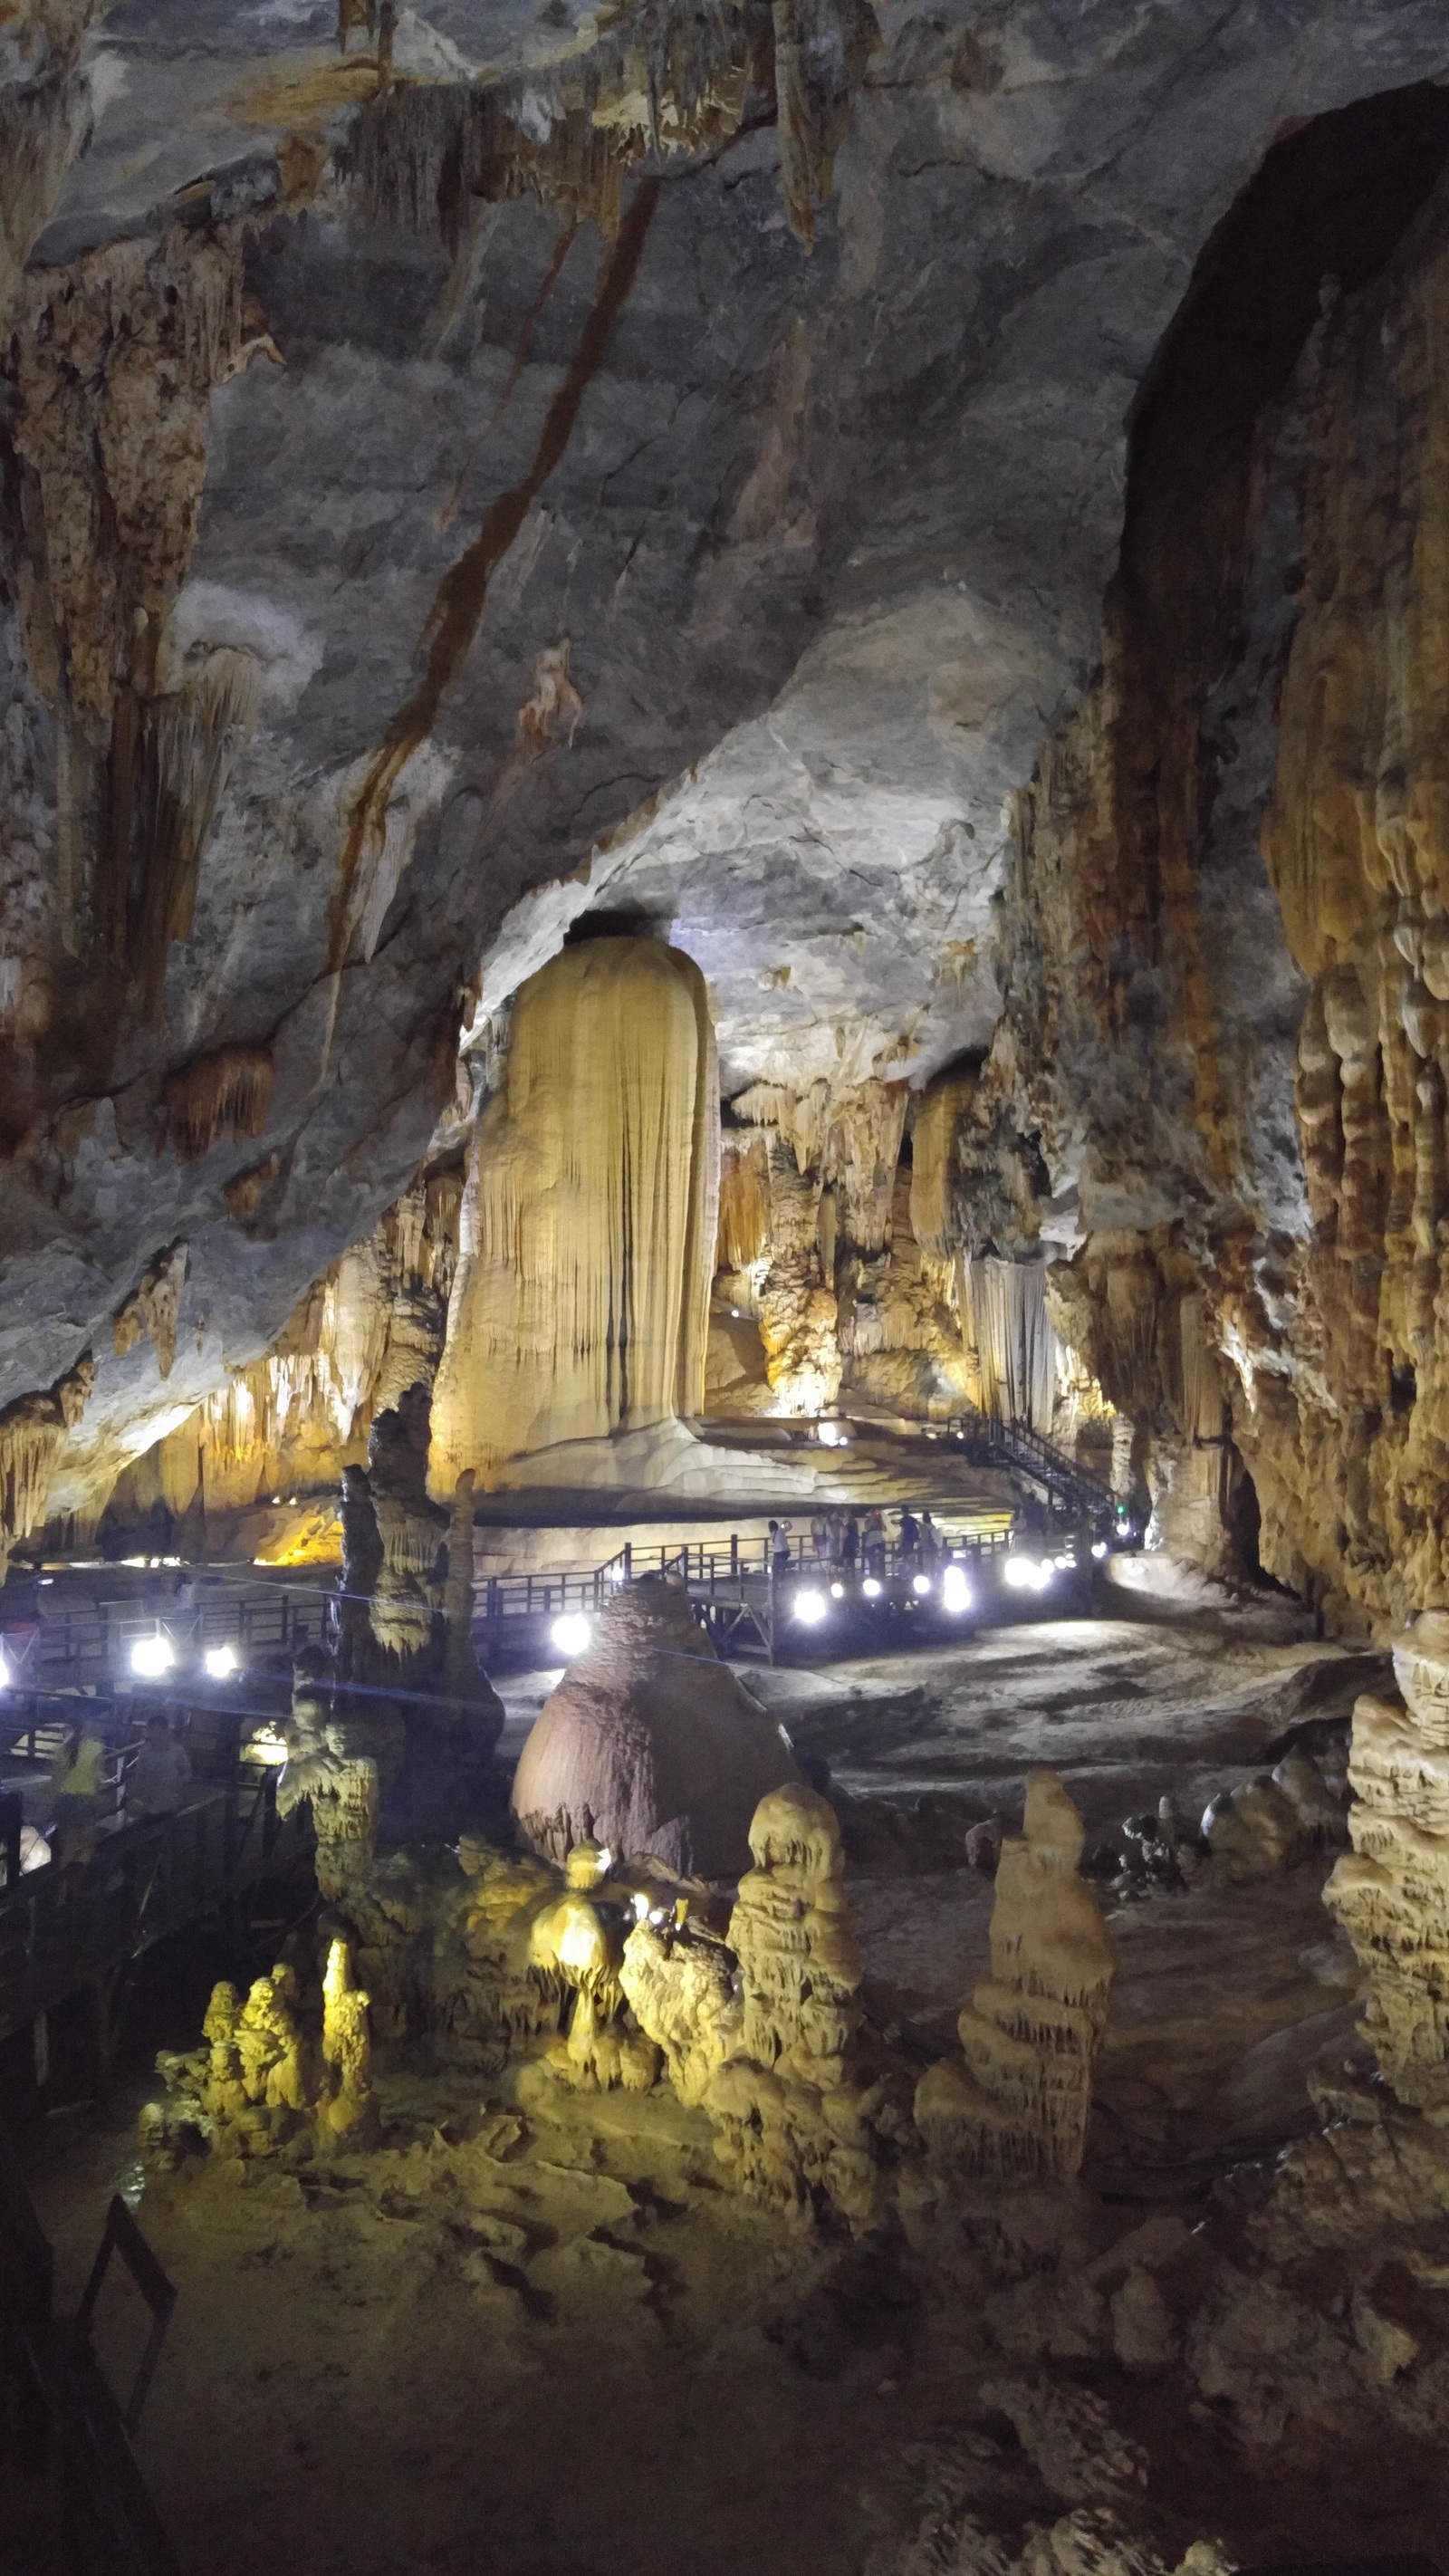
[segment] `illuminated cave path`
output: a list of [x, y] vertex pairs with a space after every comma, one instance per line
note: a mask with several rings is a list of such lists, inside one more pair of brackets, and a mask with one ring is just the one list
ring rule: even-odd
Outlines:
[[493, 500], [476, 537], [439, 582], [423, 633], [432, 636], [423, 681], [393, 720], [356, 801], [342, 854], [332, 911], [328, 969], [335, 974], [341, 968], [350, 936], [351, 897], [364, 847], [383, 830], [388, 801], [406, 763], [432, 730], [444, 693], [462, 665], [476, 635], [491, 576], [512, 545], [530, 507], [566, 452], [585, 392], [601, 362], [611, 328], [632, 287], [662, 182], [652, 175], [639, 184], [610, 251], [574, 357], [548, 409], [533, 459], [525, 478]]

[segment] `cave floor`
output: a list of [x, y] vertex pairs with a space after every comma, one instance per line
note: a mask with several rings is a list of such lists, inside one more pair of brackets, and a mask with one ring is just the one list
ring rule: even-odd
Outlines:
[[[1322, 1907], [1323, 1858], [1270, 1880], [1149, 1895], [1110, 1912], [1121, 1965], [1084, 2183], [1069, 2191], [924, 2213], [864, 2245], [794, 2229], [723, 2188], [707, 2121], [663, 2095], [578, 2097], [533, 2061], [490, 2081], [400, 2062], [382, 2069], [385, 2149], [296, 2172], [212, 2164], [148, 2185], [139, 2215], [181, 2293], [137, 2448], [184, 2568], [235, 2576], [277, 2557], [319, 2576], [388, 2576], [409, 2568], [525, 2576], [900, 2576], [976, 2568], [971, 2516], [1018, 2548], [1027, 2529], [1084, 2503], [1150, 2527], [1170, 2566], [1191, 2539], [1213, 2534], [1245, 2566], [1436, 2550], [1449, 2513], [1445, 2448], [1372, 2417], [1314, 2425], [1312, 2388], [1265, 2405], [1251, 2370], [1215, 2361], [1223, 2393], [1205, 2404], [1182, 2367], [1129, 2367], [1105, 2326], [1055, 2344], [1032, 2323], [1033, 2262], [1101, 2265], [1115, 2244], [1171, 2242], [1190, 2269], [1225, 2172], [1307, 2126], [1306, 2063], [1352, 2047], [1352, 1965]], [[1077, 1623], [996, 1634], [963, 1651], [809, 1674], [750, 1675], [845, 1791], [870, 2008], [909, 2052], [937, 2054], [985, 1956], [991, 1880], [946, 1858], [963, 1816], [1014, 1812], [1025, 1768], [1050, 1757], [1099, 1831], [1170, 1784], [1192, 1803], [1250, 1768], [1302, 1709], [1331, 1712], [1362, 1673], [1314, 1648], [1214, 1650], [1170, 1630]], [[29, 2143], [37, 2197], [71, 2299], [84, 2281], [110, 2189], [130, 2171], [141, 2081]], [[97, 2339], [118, 2386], [133, 2369], [143, 2322], [127, 2284], [112, 2272]], [[981, 2249], [1036, 2232], [1041, 2248], [1005, 2265]], [[0, 2538], [0, 2568], [42, 2568]]]

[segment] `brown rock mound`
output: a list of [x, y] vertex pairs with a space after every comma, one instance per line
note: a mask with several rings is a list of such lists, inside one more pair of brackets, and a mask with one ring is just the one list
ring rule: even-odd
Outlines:
[[762, 1796], [800, 1777], [781, 1730], [741, 1686], [694, 1622], [683, 1583], [652, 1577], [620, 1593], [605, 1607], [595, 1640], [572, 1666], [540, 1712], [520, 1757], [512, 1793], [513, 1811], [523, 1838], [543, 1856], [560, 1864], [573, 1844], [589, 1836], [624, 1859], [653, 1854], [681, 1876], [731, 1877], [749, 1866], [749, 1823]]

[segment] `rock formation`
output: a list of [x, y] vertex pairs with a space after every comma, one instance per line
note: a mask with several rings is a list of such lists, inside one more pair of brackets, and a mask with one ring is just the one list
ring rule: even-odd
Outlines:
[[636, 1583], [607, 1603], [592, 1642], [573, 1662], [540, 1712], [520, 1755], [511, 1795], [513, 1814], [530, 1846], [561, 1866], [573, 1845], [592, 1838], [624, 1861], [650, 1854], [681, 1877], [734, 1877], [749, 1854], [751, 1819], [763, 1794], [799, 1776], [781, 1732], [721, 1661], [696, 1621], [683, 1583], [665, 1576]]
[[1093, 2067], [1105, 2025], [1116, 1959], [1094, 1898], [1077, 1873], [1084, 1841], [1081, 1819], [1055, 1774], [1039, 1770], [1029, 1776], [1022, 1835], [1003, 1838], [990, 1931], [991, 1976], [978, 1987], [957, 2023], [964, 2061], [942, 2060], [925, 2072], [915, 2094], [915, 2121], [933, 2156], [958, 2172], [1002, 2180], [1076, 2175], [1083, 2159], [1090, 2111]]
[[700, 974], [688, 958], [652, 939], [597, 938], [565, 951], [521, 989], [512, 1016], [503, 1085], [478, 1126], [464, 1203], [461, 1254], [433, 1409], [434, 1490], [449, 1494], [464, 1469], [490, 1484], [508, 1460], [564, 1442], [586, 1441], [699, 1412], [703, 1398], [709, 1278], [716, 1230], [718, 1149], [713, 1035]]
[[1395, 1643], [1394, 1660], [1403, 1706], [1366, 1694], [1355, 1705], [1349, 1775], [1356, 1797], [1348, 1823], [1353, 1850], [1339, 1858], [1326, 1898], [1348, 1932], [1370, 1983], [1367, 2012], [1361, 2025], [1393, 2090], [1405, 2104], [1441, 2108], [1449, 2103], [1449, 1613], [1423, 1613]]
[[728, 2035], [726, 2060], [709, 2084], [704, 2101], [720, 2131], [716, 2152], [738, 2186], [773, 2209], [806, 2222], [832, 2209], [857, 2229], [871, 2226], [883, 2209], [890, 2166], [908, 2136], [909, 2120], [895, 2071], [877, 2065], [860, 2042], [862, 1963], [844, 1887], [840, 1828], [828, 1801], [802, 1786], [789, 1785], [763, 1798], [749, 1827], [753, 1868], [742, 1878], [727, 1937], [739, 1964], [740, 2008]]
[[272, 2156], [293, 2147], [305, 2156], [337, 2145], [371, 2143], [377, 2136], [377, 2112], [372, 2093], [369, 1997], [355, 1987], [347, 1941], [334, 1937], [329, 1946], [320, 1999], [320, 2029], [304, 2027], [297, 1975], [284, 1963], [253, 1982], [244, 2001], [228, 1981], [214, 1986], [203, 2024], [204, 2049], [187, 2055], [161, 2053], [156, 2062], [166, 2090], [162, 2102], [148, 2105], [139, 2117], [142, 2148], [164, 2165], [173, 2164], [192, 2146], [203, 2143], [213, 2154], [245, 2159]]

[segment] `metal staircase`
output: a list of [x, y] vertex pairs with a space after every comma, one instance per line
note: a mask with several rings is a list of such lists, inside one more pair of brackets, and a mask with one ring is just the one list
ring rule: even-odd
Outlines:
[[1088, 1522], [1106, 1534], [1116, 1523], [1116, 1502], [1108, 1484], [1082, 1467], [1029, 1425], [970, 1413], [954, 1418], [947, 1428], [973, 1465], [998, 1468], [1026, 1479], [1040, 1489], [1053, 1513]]

